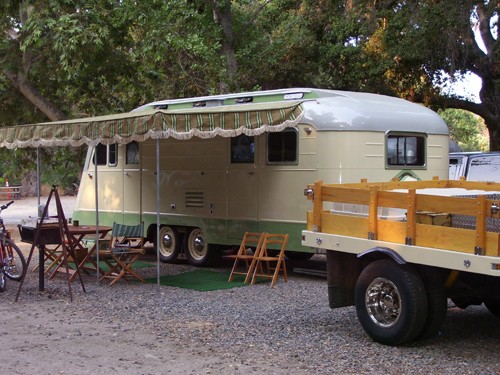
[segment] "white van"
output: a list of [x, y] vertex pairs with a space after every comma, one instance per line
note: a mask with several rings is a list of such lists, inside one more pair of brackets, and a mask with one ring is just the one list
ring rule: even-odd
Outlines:
[[156, 217], [159, 209], [161, 223], [159, 247], [162, 261], [172, 262], [183, 252], [192, 265], [204, 265], [230, 246], [239, 245], [245, 231], [290, 233], [287, 256], [301, 258], [312, 256], [311, 249], [301, 246], [301, 231], [305, 228], [308, 203], [303, 198], [303, 190], [309, 182], [321, 179], [329, 183], [358, 182], [363, 178], [379, 181], [408, 176], [418, 179], [448, 178], [448, 129], [444, 121], [434, 112], [420, 105], [396, 98], [373, 94], [314, 89], [289, 89], [242, 93], [153, 102], [137, 109], [142, 110], [156, 108], [170, 110], [203, 106], [231, 106], [240, 110], [252, 103], [273, 103], [289, 100], [302, 100], [304, 115], [296, 127], [252, 137], [241, 135], [237, 137], [181, 140], [170, 138], [160, 141], [160, 207], [156, 203], [157, 176], [156, 141], [132, 142], [126, 145], [101, 145], [89, 147], [73, 218], [89, 224], [95, 223], [95, 194], [94, 173], [97, 162], [98, 178], [99, 219], [101, 224], [144, 222], [148, 241], [156, 242]]
[[449, 180], [457, 180], [463, 177], [468, 181], [483, 181], [500, 182], [500, 152], [488, 152], [484, 153], [478, 152], [458, 152], [454, 153], [450, 153], [449, 164]]

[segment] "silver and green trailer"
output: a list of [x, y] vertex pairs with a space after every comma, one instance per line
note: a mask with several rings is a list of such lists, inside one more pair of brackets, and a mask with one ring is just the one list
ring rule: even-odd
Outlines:
[[[153, 243], [159, 242], [160, 257], [163, 262], [173, 262], [182, 252], [191, 264], [199, 266], [207, 264], [224, 250], [239, 244], [245, 231], [290, 233], [287, 255], [298, 259], [310, 257], [314, 250], [301, 245], [301, 233], [306, 225], [307, 202], [302, 199], [304, 187], [308, 182], [321, 179], [335, 183], [357, 182], [364, 178], [374, 180], [447, 178], [448, 172], [448, 128], [442, 119], [430, 109], [404, 100], [375, 94], [316, 89], [294, 88], [160, 101], [147, 104], [133, 111], [137, 113], [155, 110], [170, 114], [173, 121], [169, 126], [175, 131], [177, 121], [184, 117], [187, 135], [163, 136], [158, 147], [155, 139], [145, 137], [141, 139], [132, 137], [128, 143], [104, 144], [89, 147], [85, 163], [73, 218], [83, 223], [96, 223], [96, 190], [100, 224], [145, 222], [147, 240]], [[293, 103], [295, 112], [287, 126], [264, 130], [268, 119], [258, 114], [262, 109], [279, 110], [290, 107]], [[259, 132], [245, 131], [252, 122], [259, 122]], [[221, 130], [229, 124], [238, 131], [228, 132]], [[161, 196], [158, 204], [157, 188]]]

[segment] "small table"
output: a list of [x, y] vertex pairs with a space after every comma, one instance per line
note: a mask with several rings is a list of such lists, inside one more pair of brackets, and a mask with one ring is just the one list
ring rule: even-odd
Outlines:
[[[102, 239], [111, 231], [112, 227], [106, 226], [84, 225], [78, 226], [68, 225], [69, 234], [71, 235], [75, 246], [75, 256], [79, 251], [84, 252], [88, 249], [82, 245], [82, 240], [91, 236], [93, 240]], [[78, 259], [74, 259], [76, 267], [80, 270], [86, 271], [90, 269], [94, 271], [98, 269], [98, 264], [91, 258], [97, 248], [97, 240], [94, 245], [88, 250], [83, 258], [78, 263]], [[50, 276], [51, 279], [58, 272], [62, 272], [66, 273], [66, 269], [62, 261], [59, 264]], [[77, 276], [76, 269], [69, 269], [71, 283]], [[90, 268], [84, 265], [88, 262], [92, 263], [95, 268]], [[99, 269], [101, 274], [102, 274], [102, 270]]]

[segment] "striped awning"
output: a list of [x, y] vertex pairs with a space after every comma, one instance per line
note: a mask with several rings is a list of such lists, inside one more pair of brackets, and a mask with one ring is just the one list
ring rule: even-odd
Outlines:
[[132, 141], [143, 141], [147, 139], [161, 139], [171, 137], [182, 140], [189, 139], [193, 137], [210, 138], [217, 136], [232, 137], [244, 134], [251, 136], [258, 135], [263, 133], [280, 131], [287, 127], [292, 127], [298, 124], [303, 114], [303, 109], [300, 101], [288, 101], [284, 102], [258, 103], [214, 107], [192, 108], [180, 110], [151, 110], [70, 120], [0, 128], [0, 147], [13, 148], [33, 147], [72, 146], [120, 143], [128, 143]]

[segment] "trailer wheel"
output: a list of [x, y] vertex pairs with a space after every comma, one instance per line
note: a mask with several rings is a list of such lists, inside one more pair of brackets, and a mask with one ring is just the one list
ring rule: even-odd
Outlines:
[[159, 239], [159, 246], [154, 246], [159, 249], [160, 255], [160, 260], [165, 263], [171, 263], [176, 261], [181, 249], [181, 243], [182, 243], [180, 235], [175, 227], [167, 226], [163, 226], [160, 228]]
[[185, 254], [188, 261], [191, 265], [199, 267], [202, 266], [206, 266], [210, 264], [214, 256], [214, 247], [209, 245], [206, 240], [205, 236], [203, 232], [200, 228], [194, 228], [186, 235], [185, 240]]
[[426, 321], [427, 313], [427, 301], [424, 284], [414, 270], [405, 265], [399, 265], [390, 260], [380, 260], [372, 263], [363, 269], [358, 279], [355, 290], [355, 302], [358, 319], [366, 332], [373, 340], [386, 345], [398, 345], [415, 339], [422, 330]]
[[500, 299], [498, 299], [488, 298], [484, 300], [484, 304], [491, 314], [496, 315], [494, 316], [500, 317]]

